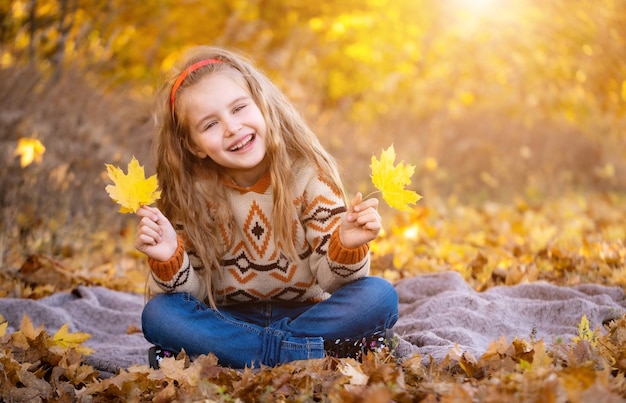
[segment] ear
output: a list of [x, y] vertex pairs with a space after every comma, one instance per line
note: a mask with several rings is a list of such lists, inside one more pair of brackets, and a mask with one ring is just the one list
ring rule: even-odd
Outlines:
[[194, 148], [189, 151], [193, 152], [191, 153], [200, 159], [203, 159], [207, 157], [207, 154], [199, 150], [194, 147]]
[[198, 147], [193, 143], [186, 145], [186, 147], [190, 153], [200, 159], [203, 159], [207, 157], [207, 154], [205, 153]]

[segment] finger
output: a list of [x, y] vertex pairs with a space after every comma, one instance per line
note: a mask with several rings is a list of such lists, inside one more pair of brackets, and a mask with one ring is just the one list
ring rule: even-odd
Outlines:
[[369, 209], [377, 210], [379, 205], [379, 203], [378, 199], [374, 198], [370, 198], [365, 200], [364, 200], [354, 207], [354, 211], [363, 211]]
[[156, 241], [152, 238], [143, 234], [137, 234], [135, 240], [135, 248], [140, 251], [144, 251], [146, 247], [156, 245]]
[[375, 222], [379, 224], [381, 223], [381, 217], [376, 210], [369, 209], [357, 214], [359, 215], [355, 214], [354, 224], [358, 226], [364, 226], [371, 222]]
[[140, 222], [138, 229], [138, 230], [142, 228], [146, 228], [150, 229], [156, 233], [162, 233], [162, 231], [159, 225], [154, 219], [154, 217], [143, 217]]
[[161, 214], [158, 208], [147, 206], [143, 205], [145, 206], [142, 206], [137, 210], [136, 215], [141, 218], [147, 217], [152, 219], [153, 221], [157, 221], [158, 219], [159, 214]]
[[363, 227], [369, 230], [376, 231], [380, 231], [378, 230], [382, 229], [382, 224], [380, 220], [379, 219], [375, 219], [367, 222], [363, 225]]
[[153, 237], [146, 234], [139, 234], [136, 240], [136, 245], [137, 249], [141, 250], [143, 247], [148, 246], [152, 246], [157, 245], [159, 241]]
[[160, 242], [162, 239], [162, 232], [161, 228], [157, 226], [156, 228], [148, 226], [144, 226], [138, 231], [138, 235], [149, 236], [147, 237], [153, 238], [156, 242]]
[[379, 202], [378, 199], [374, 198], [371, 198], [364, 200], [357, 205], [355, 206], [354, 210], [357, 211], [361, 211], [365, 210], [369, 208], [376, 210], [378, 209]]
[[376, 211], [368, 211], [368, 212], [364, 214], [360, 214], [356, 219], [356, 224], [360, 226], [365, 226], [370, 223], [374, 222], [379, 224], [380, 225], [381, 220], [379, 215], [378, 215]]
[[362, 194], [361, 192], [357, 192], [355, 196], [353, 198], [350, 203], [350, 209], [351, 211], [355, 211], [355, 207], [359, 205], [362, 201]]

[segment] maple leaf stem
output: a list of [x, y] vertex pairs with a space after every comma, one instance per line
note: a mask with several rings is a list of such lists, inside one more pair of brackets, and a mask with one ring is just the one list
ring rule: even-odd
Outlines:
[[371, 192], [365, 196], [363, 196], [363, 200], [365, 200], [369, 198], [378, 193], [383, 193], [379, 190], [378, 190]]

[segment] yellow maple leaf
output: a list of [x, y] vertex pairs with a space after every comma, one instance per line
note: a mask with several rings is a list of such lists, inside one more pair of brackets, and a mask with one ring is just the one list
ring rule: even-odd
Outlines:
[[91, 338], [91, 334], [82, 332], [70, 333], [68, 329], [68, 324], [66, 323], [55, 333], [51, 341], [53, 345], [56, 345], [65, 348], [73, 348], [80, 353], [87, 355], [91, 354], [94, 350], [88, 347], [82, 345], [82, 343]]
[[8, 327], [8, 323], [4, 316], [0, 314], [0, 337], [4, 337], [6, 333], [6, 331]]
[[415, 169], [415, 165], [406, 164], [402, 161], [394, 166], [396, 154], [392, 144], [387, 150], [383, 150], [381, 154], [380, 161], [374, 156], [372, 156], [370, 168], [372, 172], [371, 178], [374, 185], [382, 194], [383, 199], [391, 207], [403, 211], [411, 212], [410, 205], [415, 203], [423, 197], [413, 191], [404, 188], [411, 183], [411, 178]]
[[579, 341], [584, 340], [588, 341], [591, 345], [597, 345], [598, 339], [598, 335], [597, 331], [591, 330], [589, 322], [585, 314], [581, 318], [581, 322], [577, 326], [578, 332], [578, 336], [572, 338], [575, 342]]
[[34, 138], [21, 138], [18, 140], [18, 144], [14, 152], [15, 156], [20, 156], [20, 166], [23, 168], [29, 165], [34, 162], [38, 163], [42, 163], [42, 157], [46, 149], [42, 143], [38, 139]]
[[143, 205], [150, 205], [160, 197], [161, 192], [157, 191], [158, 183], [156, 174], [146, 179], [143, 166], [141, 166], [134, 156], [128, 166], [128, 174], [125, 174], [121, 169], [110, 164], [105, 164], [109, 178], [113, 181], [115, 185], [107, 185], [105, 189], [109, 195], [114, 201], [122, 206], [119, 211], [122, 213], [134, 213]]

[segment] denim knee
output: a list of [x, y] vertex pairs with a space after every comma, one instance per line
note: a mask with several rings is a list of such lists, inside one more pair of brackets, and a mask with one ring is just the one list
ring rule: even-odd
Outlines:
[[178, 304], [175, 300], [181, 299], [182, 295], [180, 294], [166, 294], [157, 295], [150, 299], [146, 304], [142, 312], [142, 330], [146, 339], [151, 342], [156, 342], [156, 338], [166, 329], [172, 325], [166, 319], [172, 317], [173, 313], [169, 311]]
[[166, 304], [160, 302], [160, 297], [162, 296], [158, 295], [148, 301], [144, 307], [141, 315], [142, 323], [142, 328], [144, 335], [148, 341], [151, 341], [149, 335], [155, 332], [154, 326], [158, 324], [158, 319], [161, 315], [161, 308], [166, 306]]
[[363, 301], [369, 301], [368, 310], [373, 315], [386, 318], [385, 323], [386, 328], [392, 328], [395, 324], [398, 318], [398, 310], [399, 298], [396, 290], [390, 282], [380, 277], [371, 276], [357, 280], [363, 284], [359, 285], [364, 288], [366, 295]]

